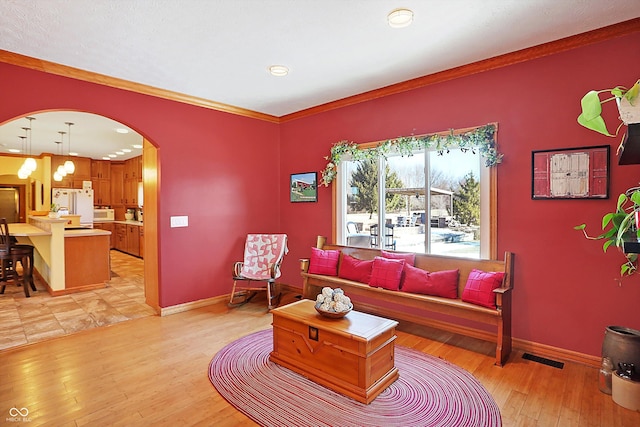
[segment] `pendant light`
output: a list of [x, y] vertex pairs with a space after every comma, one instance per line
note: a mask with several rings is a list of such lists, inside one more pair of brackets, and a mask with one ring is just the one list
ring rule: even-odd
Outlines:
[[[21, 179], [25, 179], [29, 177], [30, 173], [30, 171], [25, 168], [25, 164], [23, 163], [20, 168], [17, 174], [18, 178]], [[21, 140], [21, 148], [24, 153], [25, 142], [26, 136], [18, 136]]]
[[[66, 134], [66, 132], [62, 131], [58, 131], [58, 132], [61, 136], [61, 140], [59, 141], [55, 141], [56, 144], [58, 144], [58, 149], [60, 157], [63, 157], [63, 148], [64, 134]], [[61, 164], [56, 168], [56, 173], [63, 178], [67, 175], [67, 173], [65, 169], [63, 164]]]
[[37, 169], [37, 164], [36, 160], [32, 156], [31, 149], [32, 151], [32, 121], [36, 119], [33, 117], [26, 117], [29, 121], [28, 135], [29, 137], [27, 142], [28, 146], [29, 157], [25, 161], [25, 166], [32, 172]]
[[[25, 136], [21, 137], [22, 141], [22, 153], [28, 155], [28, 137], [30, 128], [28, 127], [22, 127], [21, 129], [25, 132]], [[27, 162], [26, 158], [21, 167], [21, 169], [27, 172], [27, 176], [30, 175], [30, 174], [32, 170], [30, 166]]]
[[[72, 160], [70, 159], [69, 159], [65, 161], [64, 166], [65, 171], [69, 174], [73, 174], [75, 171], [75, 166]], [[68, 125], [68, 155], [71, 151], [71, 127], [74, 123], [70, 122], [66, 122], [64, 123]]]

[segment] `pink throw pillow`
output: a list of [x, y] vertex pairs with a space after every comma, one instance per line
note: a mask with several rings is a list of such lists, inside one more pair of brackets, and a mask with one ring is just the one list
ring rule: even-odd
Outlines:
[[408, 267], [414, 266], [415, 262], [415, 253], [400, 253], [390, 252], [383, 250], [381, 250], [382, 257], [390, 259], [401, 259], [405, 260], [404, 268], [400, 283], [400, 289], [403, 288]]
[[363, 283], [369, 283], [374, 261], [372, 260], [361, 260], [344, 254], [339, 268], [338, 277]]
[[401, 288], [402, 291], [406, 292], [436, 296], [455, 299], [458, 295], [457, 288], [458, 288], [459, 270], [449, 270], [430, 272], [411, 266], [404, 265], [405, 273], [404, 283]]
[[370, 286], [379, 287], [390, 290], [399, 290], [401, 278], [405, 261], [402, 259], [389, 259], [375, 256], [371, 276], [369, 283]]
[[494, 309], [496, 308], [495, 299], [496, 299], [493, 290], [501, 286], [505, 272], [485, 272], [475, 269], [470, 272], [461, 300], [475, 304]]
[[308, 273], [333, 276], [337, 276], [338, 263], [340, 252], [339, 250], [323, 250], [312, 247], [310, 262]]

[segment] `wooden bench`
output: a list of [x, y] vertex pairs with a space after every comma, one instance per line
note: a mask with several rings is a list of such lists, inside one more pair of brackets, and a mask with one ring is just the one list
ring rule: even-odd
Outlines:
[[[512, 348], [511, 325], [511, 295], [513, 287], [513, 272], [514, 254], [505, 251], [504, 260], [488, 260], [451, 257], [438, 255], [416, 254], [415, 267], [428, 271], [459, 270], [458, 299], [452, 299], [372, 287], [366, 284], [340, 278], [336, 276], [327, 276], [308, 273], [309, 259], [301, 259], [301, 274], [303, 278], [303, 297], [314, 300], [323, 287], [342, 288], [349, 297], [361, 296], [374, 301], [374, 305], [366, 302], [361, 304], [354, 298], [358, 310], [447, 330], [473, 337], [496, 342], [495, 365], [502, 366], [507, 361]], [[506, 272], [502, 286], [494, 290], [496, 298], [496, 310], [465, 302], [460, 299], [469, 275], [473, 268], [487, 272], [498, 271]], [[345, 254], [363, 260], [369, 260], [381, 255], [380, 249], [364, 248], [325, 244], [326, 238], [319, 236], [317, 246], [320, 250], [341, 250], [339, 264]], [[429, 313], [439, 313], [459, 318], [496, 326], [497, 330], [495, 334], [463, 326], [455, 326], [446, 322], [429, 318]], [[400, 307], [400, 310], [389, 308], [389, 304]], [[412, 310], [401, 310], [406, 307]], [[419, 315], [414, 314], [417, 308]]]

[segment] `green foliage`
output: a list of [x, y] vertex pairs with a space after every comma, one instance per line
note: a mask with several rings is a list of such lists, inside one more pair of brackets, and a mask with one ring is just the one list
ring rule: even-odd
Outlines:
[[374, 160], [382, 156], [386, 158], [389, 153], [394, 151], [405, 157], [411, 157], [414, 151], [435, 149], [441, 154], [452, 148], [459, 148], [463, 151], [470, 150], [478, 150], [485, 159], [486, 166], [494, 166], [501, 163], [503, 155], [497, 152], [495, 145], [495, 139], [496, 125], [491, 124], [476, 128], [468, 132], [456, 135], [452, 129], [448, 135], [430, 135], [419, 137], [413, 136], [396, 138], [381, 142], [376, 147], [360, 150], [357, 144], [349, 141], [340, 141], [332, 146], [330, 155], [324, 158], [329, 161], [322, 173], [321, 184], [327, 186], [336, 178], [338, 164], [346, 157], [353, 161]]
[[[615, 211], [603, 215], [601, 225], [603, 232], [597, 236], [589, 236], [586, 231], [586, 224], [582, 224], [574, 227], [574, 229], [582, 231], [586, 238], [592, 240], [604, 240], [603, 245], [603, 251], [606, 252], [609, 247], [613, 245], [622, 248], [624, 240], [630, 238], [640, 237], [640, 230], [632, 230], [636, 227], [635, 220], [636, 211], [640, 210], [640, 190], [635, 190], [629, 195], [625, 193], [619, 195]], [[620, 276], [631, 275], [637, 272], [638, 266], [638, 254], [624, 254], [626, 258], [626, 262], [621, 265]]]
[[[581, 105], [582, 111], [577, 120], [580, 125], [597, 132], [610, 137], [615, 137], [618, 133], [622, 123], [617, 128], [615, 134], [611, 134], [608, 130], [604, 120], [601, 115], [602, 111], [602, 104], [617, 99], [624, 97], [628, 100], [630, 104], [635, 105], [635, 102], [640, 92], [640, 79], [630, 89], [620, 86], [614, 88], [597, 91], [589, 91], [581, 100]], [[601, 101], [600, 94], [609, 92], [611, 96]]]
[[[357, 188], [357, 194], [352, 196], [354, 201], [353, 208], [355, 211], [368, 212], [370, 215], [378, 211], [378, 162], [373, 160], [361, 160], [358, 164], [349, 184], [351, 188]], [[386, 210], [395, 211], [404, 207], [404, 200], [402, 196], [393, 194], [386, 194], [385, 199]], [[401, 188], [404, 186], [402, 182], [395, 172], [391, 172], [388, 166], [385, 169], [385, 180], [387, 188]]]
[[453, 208], [456, 219], [461, 223], [469, 225], [479, 225], [480, 221], [480, 183], [475, 178], [472, 172], [465, 175], [460, 183], [460, 189], [455, 193], [453, 201]]

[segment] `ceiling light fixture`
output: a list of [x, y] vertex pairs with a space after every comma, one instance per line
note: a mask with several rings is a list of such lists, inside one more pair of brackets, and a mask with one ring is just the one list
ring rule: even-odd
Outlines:
[[[27, 164], [23, 163], [17, 173], [18, 178], [21, 179], [25, 179], [29, 177], [31, 173], [31, 171], [27, 169], [26, 165]], [[24, 152], [25, 142], [26, 136], [18, 136], [21, 140], [21, 147]]]
[[25, 168], [32, 172], [37, 169], [37, 164], [36, 160], [32, 156], [32, 123], [35, 118], [33, 117], [26, 117], [29, 121], [28, 135], [29, 137], [27, 142], [28, 152], [28, 156], [25, 162]]
[[[58, 146], [59, 156], [62, 157], [64, 156], [63, 151], [64, 151], [63, 147], [64, 135], [67, 133], [63, 131], [59, 131], [57, 132], [61, 135], [60, 141], [55, 141], [55, 143], [59, 145]], [[64, 166], [64, 164], [61, 164], [57, 167], [56, 172], [61, 179], [60, 180], [66, 176], [67, 172]], [[55, 178], [55, 173], [54, 175], [54, 180]]]
[[[73, 174], [75, 171], [75, 166], [72, 160], [69, 159], [65, 161], [64, 166], [65, 171], [69, 174]], [[71, 127], [74, 123], [70, 122], [66, 122], [64, 123], [68, 125], [68, 149], [69, 147], [68, 153], [70, 152], [71, 144]]]
[[274, 76], [280, 77], [285, 76], [289, 73], [289, 68], [283, 65], [272, 65], [268, 67], [268, 71]]
[[403, 28], [408, 26], [412, 24], [413, 18], [413, 13], [411, 10], [404, 8], [393, 9], [387, 16], [389, 26], [393, 28]]
[[129, 133], [129, 130], [124, 128], [116, 128], [116, 132], [121, 134], [125, 134]]

